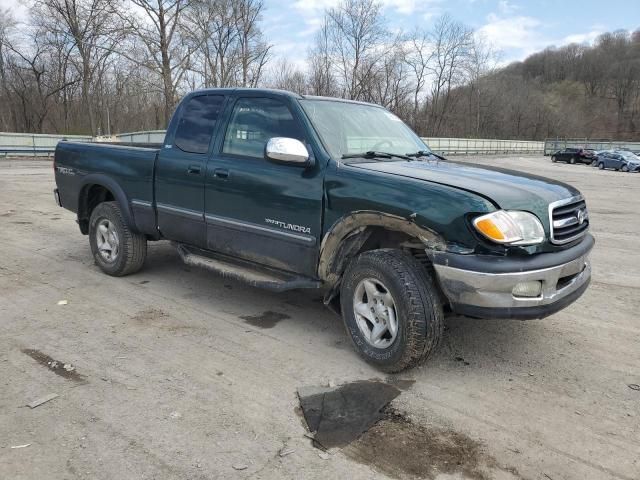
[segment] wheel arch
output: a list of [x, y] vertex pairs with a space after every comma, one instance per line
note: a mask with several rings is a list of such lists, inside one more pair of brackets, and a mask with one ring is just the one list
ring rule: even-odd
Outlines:
[[123, 217], [129, 228], [137, 233], [137, 229], [128, 199], [122, 187], [112, 178], [103, 174], [90, 174], [84, 178], [81, 186], [78, 201], [77, 217], [81, 232], [86, 235], [89, 229], [89, 219], [94, 208], [99, 204], [106, 201], [116, 201], [120, 207]]
[[324, 236], [321, 244], [318, 268], [318, 276], [334, 291], [350, 259], [362, 252], [379, 248], [399, 247], [442, 250], [446, 247], [446, 242], [439, 234], [427, 228], [421, 227], [416, 224], [410, 219], [386, 213], [371, 211], [357, 211], [344, 216], [334, 223]]

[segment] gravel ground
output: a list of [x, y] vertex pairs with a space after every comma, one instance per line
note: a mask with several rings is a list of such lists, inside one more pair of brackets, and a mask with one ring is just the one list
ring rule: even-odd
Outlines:
[[[184, 266], [168, 243], [151, 244], [146, 266], [139, 274], [115, 279], [102, 274], [92, 261], [87, 238], [80, 234], [71, 213], [56, 206], [51, 192], [54, 185], [50, 161], [41, 160], [0, 160], [0, 479], [86, 479], [341, 478], [409, 478], [640, 479], [640, 392], [628, 386], [640, 383], [640, 256], [637, 249], [640, 232], [640, 175], [597, 170], [583, 165], [552, 164], [548, 158], [530, 157], [490, 157], [469, 160], [537, 173], [572, 183], [586, 194], [597, 244], [593, 254], [594, 280], [586, 295], [569, 308], [543, 321], [482, 321], [450, 317], [441, 350], [425, 365], [401, 375], [405, 389], [392, 403], [394, 414], [353, 445], [325, 454], [311, 446], [298, 411], [297, 388], [378, 378], [389, 380], [360, 360], [352, 350], [339, 318], [325, 309], [315, 294], [305, 292], [269, 293]], [[24, 405], [52, 393], [59, 396], [32, 410]]]

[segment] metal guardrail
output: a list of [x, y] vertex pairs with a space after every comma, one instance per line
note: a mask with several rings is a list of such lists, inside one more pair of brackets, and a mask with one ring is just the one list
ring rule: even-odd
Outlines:
[[437, 153], [452, 155], [461, 154], [508, 154], [512, 153], [533, 154], [542, 154], [544, 149], [544, 142], [533, 141], [487, 139], [442, 138], [442, 137], [423, 137], [422, 139], [426, 142], [430, 149]]
[[[545, 142], [489, 139], [475, 139], [427, 137], [422, 138], [434, 152], [447, 155], [466, 154], [509, 154], [513, 153], [530, 154], [541, 154], [551, 147]], [[15, 156], [49, 156], [53, 154], [58, 141], [65, 139], [71, 141], [100, 141], [106, 139], [97, 139], [87, 136], [73, 136], [7, 133], [0, 133], [0, 157]], [[165, 130], [152, 130], [118, 134], [111, 139], [123, 143], [141, 143], [163, 144], [165, 135]], [[565, 145], [567, 141], [556, 140], [552, 142], [566, 142], [561, 145]], [[606, 148], [611, 148], [612, 143], [608, 143]], [[640, 143], [636, 144], [640, 150]], [[585, 145], [583, 140], [581, 146]]]
[[636, 152], [640, 150], [640, 142], [620, 142], [611, 140], [593, 139], [577, 139], [546, 139], [544, 143], [544, 155], [549, 156], [556, 152], [565, 148], [581, 148], [597, 150], [628, 150]]
[[127, 143], [140, 143], [163, 144], [165, 137], [165, 130], [154, 130], [150, 131], [144, 131], [127, 133], [119, 134], [115, 135], [116, 140], [120, 142]]
[[31, 134], [17, 133], [4, 133], [0, 132], [0, 157], [17, 156], [50, 156], [54, 153], [57, 143], [61, 140], [65, 139], [71, 141], [91, 141], [92, 137], [88, 136], [74, 135]]

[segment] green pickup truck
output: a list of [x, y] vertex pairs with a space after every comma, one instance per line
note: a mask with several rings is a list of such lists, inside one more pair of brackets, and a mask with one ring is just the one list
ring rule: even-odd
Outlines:
[[172, 240], [184, 261], [257, 286], [278, 291], [307, 288], [323, 290], [325, 304], [343, 316], [348, 334], [360, 356], [384, 371], [397, 372], [415, 365], [432, 354], [442, 336], [444, 315], [455, 314], [479, 318], [543, 318], [571, 304], [587, 289], [590, 279], [589, 253], [594, 245], [585, 200], [574, 187], [549, 179], [496, 168], [483, 168], [439, 157], [397, 117], [382, 107], [365, 103], [261, 89], [207, 89], [188, 94], [177, 107], [162, 145], [145, 146], [59, 142], [54, 156], [57, 204], [76, 213], [81, 232], [87, 236], [97, 265], [108, 275], [119, 276], [136, 273], [145, 263], [148, 240]]

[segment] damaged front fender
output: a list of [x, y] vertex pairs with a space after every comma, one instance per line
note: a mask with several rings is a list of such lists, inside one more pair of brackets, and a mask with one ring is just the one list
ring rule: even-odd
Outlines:
[[340, 219], [331, 227], [322, 240], [318, 270], [318, 277], [334, 290], [350, 258], [357, 254], [371, 234], [374, 227], [380, 227], [386, 230], [403, 233], [420, 241], [426, 250], [444, 251], [446, 247], [446, 242], [440, 235], [431, 230], [417, 225], [412, 219], [375, 211], [356, 211]]

